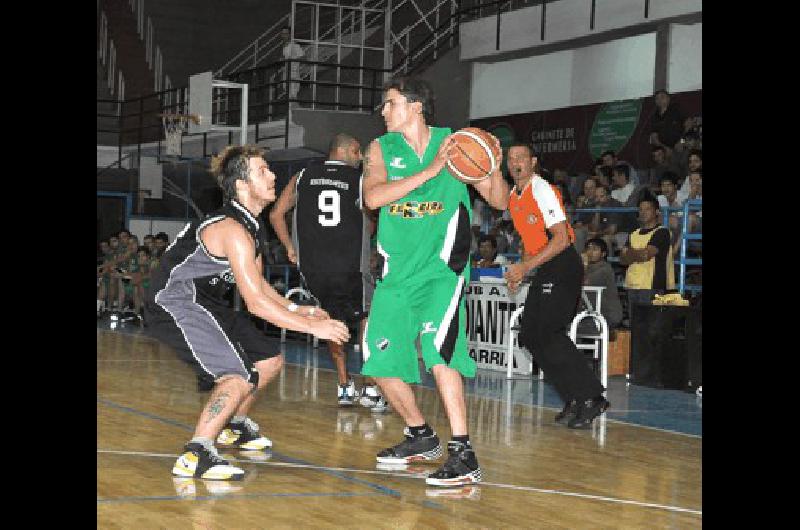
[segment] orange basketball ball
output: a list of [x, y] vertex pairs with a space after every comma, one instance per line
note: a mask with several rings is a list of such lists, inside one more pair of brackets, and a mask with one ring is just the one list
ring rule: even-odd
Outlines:
[[500, 152], [495, 142], [495, 137], [482, 129], [474, 127], [467, 127], [454, 132], [452, 137], [456, 144], [447, 163], [447, 167], [453, 177], [465, 183], [475, 183], [485, 179], [499, 167]]

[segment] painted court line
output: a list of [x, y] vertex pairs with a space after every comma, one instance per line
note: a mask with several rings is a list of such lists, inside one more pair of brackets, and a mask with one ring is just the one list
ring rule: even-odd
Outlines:
[[[478, 486], [488, 486], [544, 494], [567, 496], [619, 504], [626, 504], [641, 507], [659, 509], [669, 511], [687, 513], [702, 516], [702, 511], [681, 507], [623, 499], [566, 491], [490, 482], [480, 482]], [[319, 466], [311, 464], [297, 464], [289, 462], [261, 462], [242, 459], [231, 458], [232, 461], [246, 463], [272, 466], [277, 467], [304, 468], [316, 470], [368, 474], [388, 476], [403, 478], [422, 478], [425, 474], [405, 474], [387, 471], [337, 467]], [[97, 453], [164, 458], [175, 458], [180, 455], [135, 451], [125, 451], [105, 449], [97, 449]]]
[[232, 493], [227, 493], [215, 495], [179, 496], [181, 495], [167, 496], [134, 496], [110, 498], [98, 498], [97, 503], [117, 503], [151, 501], [171, 501], [176, 500], [205, 501], [212, 500], [216, 501], [226, 499], [236, 500], [241, 499], [275, 497], [351, 497], [380, 496], [381, 494], [375, 493], [335, 492], [329, 493], [322, 492], [318, 493], [246, 493], [242, 494]]

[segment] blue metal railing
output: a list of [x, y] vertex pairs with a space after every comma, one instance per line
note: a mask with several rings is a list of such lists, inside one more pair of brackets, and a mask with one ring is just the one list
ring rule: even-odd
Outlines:
[[702, 199], [689, 199], [684, 202], [683, 209], [682, 227], [680, 256], [679, 261], [680, 266], [679, 283], [679, 291], [682, 296], [686, 290], [698, 292], [702, 292], [702, 286], [698, 285], [687, 285], [685, 281], [687, 265], [698, 265], [702, 266], [702, 258], [687, 258], [686, 254], [687, 252], [688, 241], [693, 240], [702, 241], [702, 233], [688, 233], [689, 217], [689, 211], [692, 210], [698, 211], [702, 209]]

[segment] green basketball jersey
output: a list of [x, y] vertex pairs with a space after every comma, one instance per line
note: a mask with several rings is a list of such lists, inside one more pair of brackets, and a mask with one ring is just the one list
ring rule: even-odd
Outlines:
[[[377, 239], [378, 251], [384, 260], [382, 275], [384, 284], [394, 285], [412, 279], [420, 281], [443, 274], [460, 274], [463, 270], [462, 259], [467, 259], [471, 240], [470, 226], [471, 210], [467, 186], [450, 175], [446, 166], [436, 176], [401, 199], [380, 208]], [[424, 155], [420, 158], [399, 132], [390, 132], [378, 138], [380, 144], [389, 181], [395, 181], [419, 173], [433, 161], [444, 138], [451, 133], [451, 129], [430, 127], [431, 137]]]

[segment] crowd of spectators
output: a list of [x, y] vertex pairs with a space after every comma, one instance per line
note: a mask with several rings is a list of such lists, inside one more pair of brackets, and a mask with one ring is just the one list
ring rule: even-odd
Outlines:
[[141, 319], [144, 291], [148, 286], [151, 273], [158, 267], [161, 256], [167, 247], [169, 240], [167, 233], [161, 232], [155, 235], [149, 234], [144, 237], [140, 246], [137, 235], [133, 235], [126, 229], [122, 229], [119, 233], [99, 242], [97, 260], [97, 313], [99, 318], [104, 312], [110, 312], [112, 320], [120, 320], [127, 321]]
[[[650, 120], [649, 140], [651, 145], [651, 159], [646, 167], [635, 168], [631, 163], [620, 159], [614, 151], [603, 152], [588, 173], [571, 175], [557, 167], [550, 172], [540, 167], [540, 174], [559, 188], [569, 218], [575, 233], [575, 246], [584, 259], [587, 285], [604, 285], [603, 313], [611, 329], [624, 323], [618, 287], [626, 287], [629, 265], [648, 261], [652, 258], [671, 261], [679, 255], [684, 225], [682, 207], [687, 199], [702, 199], [702, 119], [698, 116], [684, 117], [667, 92], [660, 89], [655, 95], [656, 109]], [[496, 212], [487, 207], [477, 195], [473, 201], [473, 267], [502, 267], [503, 256], [508, 263], [516, 261], [522, 250], [518, 235], [514, 232], [507, 212]], [[666, 280], [667, 272], [657, 268], [662, 277], [652, 280], [649, 289], [633, 288], [645, 292], [624, 297], [627, 306], [675, 287]], [[635, 232], [637, 240], [664, 224], [664, 211], [669, 208], [668, 222], [653, 240], [658, 253], [651, 256], [640, 249], [631, 250], [631, 237]], [[694, 233], [702, 232], [702, 211], [691, 211], [687, 223], [687, 232]], [[689, 241], [687, 247], [689, 256], [701, 256], [702, 246], [699, 241]], [[692, 270], [686, 282], [699, 283], [698, 271]], [[671, 278], [676, 277], [677, 264], [670, 273]]]

